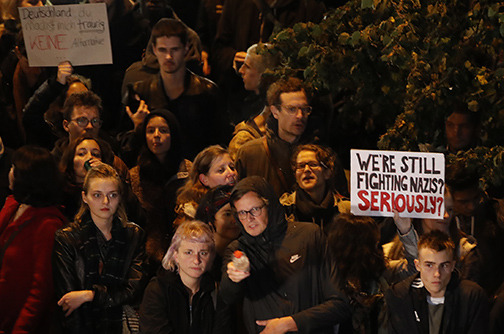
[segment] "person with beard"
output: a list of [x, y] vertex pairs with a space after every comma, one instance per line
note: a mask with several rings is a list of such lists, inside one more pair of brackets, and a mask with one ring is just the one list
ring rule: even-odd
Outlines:
[[290, 160], [293, 151], [298, 144], [310, 142], [313, 138], [311, 131], [306, 131], [310, 115], [312, 111], [305, 89], [301, 80], [293, 77], [286, 79], [281, 79], [271, 85], [267, 94], [267, 99], [271, 114], [267, 121], [267, 131], [265, 136], [248, 142], [239, 149], [236, 158], [236, 167], [240, 179], [254, 175], [263, 176], [273, 187], [278, 196], [291, 191], [296, 181], [290, 165]]
[[[283, 209], [273, 188], [265, 179], [259, 176], [251, 176], [240, 181], [235, 187], [231, 195], [231, 204], [241, 224], [242, 236], [230, 244], [225, 254], [224, 265], [227, 270], [223, 273], [220, 289], [220, 296], [226, 305], [231, 305], [243, 296], [243, 306], [244, 322], [248, 333], [285, 333], [289, 332], [308, 333], [334, 333], [334, 325], [346, 320], [350, 315], [350, 306], [346, 297], [337, 289], [336, 272], [325, 236], [318, 226], [314, 224], [287, 221]], [[234, 253], [238, 250], [245, 253], [249, 260], [248, 268], [237, 269], [233, 263]]]

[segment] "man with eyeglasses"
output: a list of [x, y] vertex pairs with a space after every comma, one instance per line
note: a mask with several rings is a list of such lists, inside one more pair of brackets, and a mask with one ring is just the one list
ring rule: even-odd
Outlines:
[[[102, 109], [101, 98], [91, 91], [73, 93], [65, 102], [63, 108], [63, 127], [68, 134], [68, 137], [59, 138], [51, 152], [57, 161], [59, 161], [70, 142], [85, 134], [89, 134], [95, 137], [99, 137], [111, 145], [112, 149], [117, 148], [117, 144], [114, 138], [113, 138], [105, 132], [100, 130], [102, 123], [100, 115]], [[132, 192], [130, 185], [130, 176], [128, 167], [125, 164], [117, 155], [114, 155], [113, 167], [115, 168], [121, 178], [125, 183], [124, 196], [129, 202], [128, 209], [128, 216], [141, 225], [145, 222], [145, 216], [138, 200]]]
[[[230, 200], [242, 228], [242, 235], [229, 245], [225, 255], [224, 264], [227, 269], [223, 274], [220, 289], [220, 297], [229, 307], [243, 296], [244, 324], [248, 333], [268, 333], [272, 334], [292, 332], [305, 333], [335, 333], [335, 325], [349, 317], [350, 307], [346, 298], [337, 288], [335, 272], [332, 267], [332, 257], [327, 245], [325, 237], [317, 225], [308, 223], [287, 222], [283, 209], [273, 188], [263, 177], [253, 176], [241, 180], [234, 188]], [[242, 271], [235, 268], [232, 262], [235, 250], [240, 250], [246, 254], [250, 262], [249, 270]]]
[[[63, 116], [63, 128], [68, 133], [68, 137], [59, 138], [51, 152], [58, 162], [64, 151], [70, 142], [85, 134], [90, 134], [96, 137], [99, 137], [109, 143], [114, 151], [117, 151], [118, 146], [116, 140], [105, 132], [100, 131], [102, 124], [101, 115], [102, 105], [100, 97], [91, 91], [84, 91], [75, 93], [69, 96], [65, 102], [62, 110]], [[123, 174], [128, 170], [126, 166], [117, 156], [115, 161], [119, 161], [119, 166], [126, 170]]]
[[235, 164], [240, 178], [255, 175], [263, 176], [274, 188], [279, 197], [286, 192], [290, 192], [295, 184], [294, 174], [290, 167], [290, 159], [293, 151], [298, 144], [311, 142], [313, 138], [313, 133], [307, 130], [309, 116], [312, 111], [302, 81], [296, 78], [290, 78], [279, 80], [271, 85], [267, 94], [267, 98], [271, 113], [267, 121], [267, 129], [266, 136], [248, 142], [239, 149]]
[[63, 152], [70, 142], [75, 139], [84, 134], [91, 134], [97, 137], [102, 123], [100, 116], [101, 108], [101, 99], [97, 95], [90, 91], [86, 91], [73, 94], [65, 101], [62, 112], [63, 114], [63, 128], [68, 133], [68, 137], [60, 138], [55, 144], [52, 154], [59, 160], [61, 157]]

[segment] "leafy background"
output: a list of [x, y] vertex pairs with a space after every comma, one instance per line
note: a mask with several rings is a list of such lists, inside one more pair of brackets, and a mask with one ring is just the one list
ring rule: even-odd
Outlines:
[[330, 98], [335, 108], [327, 123], [328, 143], [337, 150], [344, 163], [348, 165], [350, 148], [377, 148], [387, 150], [430, 150], [445, 146], [444, 121], [458, 103], [479, 114], [482, 123], [480, 148], [450, 157], [449, 162], [464, 163], [480, 172], [482, 185], [495, 188], [503, 184], [504, 174], [502, 148], [496, 146], [503, 143], [504, 115], [504, 4], [486, 0], [468, 1], [353, 0], [329, 12], [320, 24], [301, 23], [280, 32], [271, 39], [275, 51], [282, 51], [284, 63], [271, 75], [278, 76], [292, 75], [302, 77], [316, 95]]

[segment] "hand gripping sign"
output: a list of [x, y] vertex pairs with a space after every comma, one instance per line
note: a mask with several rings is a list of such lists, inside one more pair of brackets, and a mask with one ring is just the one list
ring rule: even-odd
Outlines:
[[445, 165], [444, 154], [438, 153], [406, 152], [366, 150], [351, 150], [351, 212], [357, 215], [393, 217], [395, 208], [402, 217], [438, 219], [444, 217]]

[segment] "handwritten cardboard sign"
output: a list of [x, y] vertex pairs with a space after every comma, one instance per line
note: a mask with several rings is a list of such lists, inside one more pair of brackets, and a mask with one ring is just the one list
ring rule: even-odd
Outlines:
[[441, 219], [444, 215], [445, 164], [444, 155], [440, 153], [405, 152], [389, 151], [358, 150], [351, 150], [351, 212], [356, 215], [377, 216], [394, 216], [393, 209], [397, 209], [401, 217]]
[[67, 60], [74, 65], [112, 64], [112, 56], [109, 29], [106, 6], [103, 2], [97, 4], [65, 5], [18, 8], [20, 16], [26, 49], [30, 66], [56, 66], [61, 62]]

